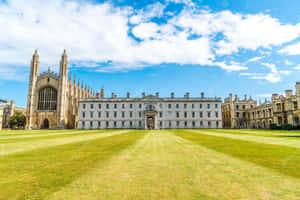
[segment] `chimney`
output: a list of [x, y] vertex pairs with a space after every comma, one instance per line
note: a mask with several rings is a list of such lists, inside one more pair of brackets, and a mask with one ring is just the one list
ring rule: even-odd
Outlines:
[[143, 99], [145, 96], [146, 96], [144, 91], [142, 94]]
[[114, 100], [115, 97], [115, 94], [113, 92], [111, 96]]
[[97, 99], [98, 98], [100, 98], [100, 93], [98, 91], [96, 94]]
[[296, 82], [296, 96], [299, 97], [300, 97], [300, 82]]
[[245, 93], [244, 98], [244, 100], [247, 101], [247, 95]]
[[201, 98], [204, 98], [204, 92], [201, 92]]
[[235, 100], [233, 101], [238, 101], [239, 99], [238, 100], [238, 95], [235, 95]]
[[293, 91], [291, 90], [285, 90], [285, 94], [287, 98], [288, 98], [292, 97], [293, 93]]
[[159, 95], [159, 92], [156, 92], [156, 96], [158, 99]]
[[174, 92], [171, 93], [171, 98], [174, 98]]
[[131, 93], [127, 92], [127, 98], [130, 98], [130, 94]]
[[188, 91], [184, 96], [185, 98], [189, 98], [190, 94]]

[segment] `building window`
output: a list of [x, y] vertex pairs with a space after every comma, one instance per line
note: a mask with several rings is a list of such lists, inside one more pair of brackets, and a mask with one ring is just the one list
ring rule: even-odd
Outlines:
[[98, 122], [98, 128], [102, 127], [101, 126], [101, 122], [99, 120]]
[[179, 112], [176, 112], [176, 117], [179, 118], [180, 116]]
[[200, 112], [200, 118], [203, 118], [203, 112]]
[[171, 107], [171, 104], [168, 104], [168, 108], [171, 109], [172, 105]]
[[125, 109], [125, 104], [122, 104], [122, 109]]
[[130, 128], [132, 128], [133, 124], [131, 120], [130, 123]]
[[161, 128], [163, 124], [161, 120], [160, 122], [160, 126]]
[[210, 104], [207, 104], [207, 108], [210, 109]]
[[132, 118], [133, 114], [134, 113], [130, 112], [130, 118]]
[[169, 128], [171, 128], [172, 124], [171, 120], [170, 122], [169, 120]]
[[170, 110], [168, 113], [168, 118], [172, 118], [172, 112]]
[[122, 118], [126, 117], [125, 116], [125, 112], [122, 112]]
[[85, 126], [85, 122], [83, 120], [82, 125], [83, 129]]
[[192, 104], [192, 109], [194, 109], [194, 104]]
[[180, 123], [178, 120], [176, 123], [177, 128], [178, 126], [179, 128]]
[[109, 109], [109, 104], [106, 104], [106, 109]]
[[184, 112], [184, 118], [187, 118], [187, 112]]
[[109, 123], [110, 122], [106, 121], [106, 128], [109, 128]]
[[203, 124], [203, 121], [200, 121], [200, 125], [202, 128]]
[[114, 118], [117, 118], [117, 112], [114, 112]]
[[195, 127], [195, 122], [193, 120], [192, 125], [194, 129]]
[[90, 121], [90, 128], [93, 128], [93, 123], [94, 122]]
[[179, 109], [179, 104], [176, 104], [176, 109]]
[[86, 109], [86, 104], [82, 104], [82, 108], [85, 109]]
[[239, 110], [239, 106], [237, 104], [236, 109], [237, 110]]
[[133, 104], [130, 104], [130, 109], [134, 108], [133, 107]]
[[163, 117], [163, 113], [161, 112], [159, 114], [161, 119]]
[[140, 111], [139, 113], [139, 118], [143, 117], [142, 116], [142, 113]]
[[184, 109], [188, 108], [187, 107], [187, 104], [184, 104]]
[[219, 125], [219, 122], [217, 120], [216, 122], [216, 126], [218, 129]]
[[218, 108], [218, 104], [215, 104], [215, 108], [217, 109]]
[[[57, 90], [55, 88], [49, 87], [45, 87], [39, 91], [38, 104], [38, 110], [47, 110], [52, 111], [56, 110], [57, 104]], [[83, 105], [85, 105], [84, 103]]]
[[82, 118], [85, 118], [85, 112], [82, 113]]
[[94, 109], [94, 104], [90, 104], [90, 108], [93, 109]]
[[142, 104], [139, 104], [139, 109], [143, 108], [142, 107]]
[[200, 109], [202, 109], [202, 104], [200, 104]]
[[98, 104], [98, 109], [101, 109], [101, 104]]
[[106, 112], [106, 118], [109, 118], [109, 112]]
[[195, 112], [192, 112], [192, 118], [195, 118]]
[[125, 122], [123, 120], [122, 122], [122, 126], [124, 129], [125, 125]]
[[93, 112], [90, 112], [90, 118], [93, 118]]
[[246, 106], [244, 105], [242, 107], [244, 111], [246, 108]]
[[161, 110], [163, 106], [161, 105], [163, 104], [160, 104], [160, 108]]
[[117, 126], [117, 122], [115, 120], [114, 122], [114, 128], [118, 127]]
[[215, 112], [215, 115], [217, 119], [218, 117], [218, 112]]
[[206, 113], [209, 115], [207, 115], [209, 119], [211, 116], [211, 112]]
[[186, 128], [187, 126], [187, 122], [185, 120], [184, 125]]
[[142, 122], [140, 120], [139, 122], [139, 126], [141, 129], [142, 125]]
[[101, 112], [98, 112], [98, 118], [101, 118]]
[[208, 126], [210, 129], [211, 125], [211, 122], [209, 120], [208, 122]]
[[114, 104], [114, 109], [117, 109], [117, 104]]

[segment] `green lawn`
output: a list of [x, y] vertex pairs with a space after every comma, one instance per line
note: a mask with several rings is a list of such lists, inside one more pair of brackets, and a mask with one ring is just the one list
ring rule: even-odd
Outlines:
[[13, 131], [0, 130], [0, 200], [21, 199], [80, 199], [89, 200], [98, 199], [154, 200], [165, 199], [169, 200], [226, 199], [266, 199], [283, 200], [300, 199], [300, 132], [249, 130], [216, 130], [153, 130], [149, 131], [137, 130], [85, 130]]

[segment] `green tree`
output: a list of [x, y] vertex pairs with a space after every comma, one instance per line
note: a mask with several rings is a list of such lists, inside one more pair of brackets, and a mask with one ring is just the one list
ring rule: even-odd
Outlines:
[[23, 113], [16, 111], [13, 116], [10, 117], [8, 123], [9, 121], [9, 125], [11, 128], [15, 128], [15, 127], [19, 128], [23, 128], [25, 127], [26, 119], [26, 118]]

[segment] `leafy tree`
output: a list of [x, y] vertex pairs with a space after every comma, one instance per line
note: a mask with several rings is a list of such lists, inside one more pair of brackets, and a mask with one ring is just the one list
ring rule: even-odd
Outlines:
[[25, 127], [26, 119], [26, 118], [22, 112], [20, 112], [16, 111], [13, 116], [10, 117], [8, 122], [10, 127], [12, 128], [16, 127], [19, 128], [23, 128]]

